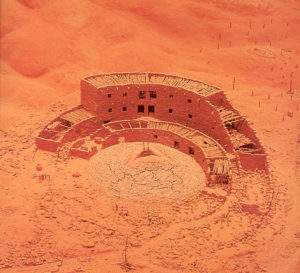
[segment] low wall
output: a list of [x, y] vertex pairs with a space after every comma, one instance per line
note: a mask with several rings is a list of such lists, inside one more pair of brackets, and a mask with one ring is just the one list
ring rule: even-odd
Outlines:
[[97, 153], [97, 147], [94, 147], [90, 150], [86, 150], [86, 151], [79, 148], [71, 148], [70, 153], [71, 156], [78, 157], [85, 159], [89, 159], [90, 158]]
[[45, 139], [40, 137], [36, 137], [36, 144], [39, 149], [42, 149], [47, 151], [56, 152], [58, 147], [62, 144], [61, 143], [50, 139]]
[[100, 127], [96, 122], [94, 116], [93, 118], [86, 120], [80, 123], [76, 124], [69, 129], [63, 137], [61, 141], [63, 143], [65, 143], [77, 140], [78, 138], [82, 138], [88, 136]]
[[266, 155], [264, 154], [251, 154], [240, 152], [239, 151], [238, 156], [239, 156], [241, 165], [243, 169], [255, 171], [256, 170], [262, 170], [268, 172], [267, 159]]
[[238, 129], [238, 131], [246, 136], [252, 140], [260, 150], [260, 153], [264, 153], [264, 150], [259, 140], [255, 134], [254, 130], [251, 128], [247, 120], [246, 120], [242, 122]]
[[173, 133], [161, 130], [152, 129], [136, 130], [129, 129], [115, 132], [110, 135], [103, 143], [102, 148], [104, 149], [113, 145], [119, 144], [121, 141], [128, 142], [146, 142], [159, 143], [165, 145], [169, 147], [174, 148], [174, 143], [176, 140], [179, 144], [179, 147], [175, 149], [189, 155], [190, 148], [192, 148], [194, 152], [192, 156], [196, 161], [203, 169], [208, 179], [209, 179], [209, 170], [207, 162], [202, 150], [198, 146], [191, 142]]

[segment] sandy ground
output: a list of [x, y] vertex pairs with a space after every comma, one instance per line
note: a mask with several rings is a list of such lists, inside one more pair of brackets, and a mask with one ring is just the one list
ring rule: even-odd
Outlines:
[[[299, 44], [300, 9], [299, 1], [257, 1], [222, 0], [214, 1], [178, 1], [156, 0], [151, 1], [71, 0], [1, 0], [1, 43], [0, 168], [0, 272], [43, 272], [122, 272], [129, 270], [136, 272], [187, 272], [250, 273], [254, 272], [297, 273], [300, 267], [300, 254], [299, 175]], [[271, 178], [256, 173], [244, 174], [235, 180], [225, 201], [217, 195], [204, 193], [202, 187], [190, 187], [196, 178], [176, 176], [174, 184], [176, 191], [172, 192], [169, 184], [163, 189], [154, 187], [151, 197], [132, 198], [142, 191], [144, 185], [133, 183], [142, 179], [139, 173], [142, 158], [130, 158], [130, 174], [139, 178], [132, 181], [135, 195], [130, 197], [131, 191], [125, 187], [118, 196], [110, 186], [114, 180], [97, 181], [91, 173], [93, 161], [74, 159], [63, 161], [53, 154], [35, 150], [34, 137], [47, 123], [61, 112], [79, 104], [79, 79], [92, 74], [123, 71], [149, 71], [173, 74], [197, 79], [222, 88], [232, 103], [252, 124], [268, 155]], [[162, 169], [167, 164], [164, 148], [155, 147], [162, 158], [152, 157]], [[184, 179], [182, 198], [157, 198], [157, 194], [172, 197], [178, 191], [180, 179]], [[259, 209], [249, 212], [242, 204], [258, 204]], [[173, 162], [175, 169], [182, 175], [181, 166]], [[46, 175], [46, 179], [41, 181], [37, 177], [41, 173]], [[37, 163], [43, 167], [41, 171], [36, 170]], [[232, 85], [234, 76], [236, 80], [234, 91]], [[118, 149], [126, 152], [129, 147]], [[155, 185], [155, 178], [148, 183]], [[138, 151], [140, 143], [133, 148]], [[179, 160], [181, 155], [173, 154]]]

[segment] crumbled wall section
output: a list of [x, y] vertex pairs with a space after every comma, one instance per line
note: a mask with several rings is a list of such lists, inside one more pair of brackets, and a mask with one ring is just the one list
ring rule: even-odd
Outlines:
[[[36, 139], [36, 143], [39, 148], [50, 151], [56, 151], [63, 146], [68, 146], [70, 150], [70, 155], [85, 158], [93, 156], [98, 150], [96, 146], [100, 144], [101, 148], [111, 145], [116, 144], [121, 137], [127, 141], [142, 141], [157, 142], [173, 147], [175, 141], [180, 142], [182, 151], [187, 153], [193, 151], [192, 155], [205, 170], [208, 177], [215, 161], [218, 157], [205, 156], [205, 149], [206, 141], [193, 143], [193, 135], [200, 133], [212, 140], [224, 151], [223, 157], [236, 164], [240, 167], [247, 170], [262, 170], [267, 171], [266, 155], [258, 139], [246, 120], [230, 103], [222, 90], [199, 81], [169, 75], [150, 73], [116, 73], [91, 76], [81, 80], [81, 105], [64, 113], [46, 126]], [[142, 126], [140, 120], [144, 118], [152, 119], [167, 124], [162, 128], [150, 128], [149, 122]], [[113, 126], [114, 122], [119, 122], [119, 132], [113, 132], [109, 125]], [[93, 143], [86, 147], [86, 137]], [[171, 129], [183, 127], [175, 132], [176, 137]], [[188, 135], [190, 139], [181, 134], [180, 129]], [[140, 126], [134, 127], [138, 122]], [[155, 134], [157, 139], [152, 139]], [[161, 130], [165, 131], [162, 135]]]

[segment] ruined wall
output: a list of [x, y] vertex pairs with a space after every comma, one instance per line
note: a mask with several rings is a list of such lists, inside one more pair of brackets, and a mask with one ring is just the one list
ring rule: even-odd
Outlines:
[[255, 134], [255, 132], [250, 126], [247, 120], [245, 120], [239, 125], [238, 130], [238, 131], [246, 136], [252, 140], [256, 145], [259, 150], [258, 152], [260, 153], [264, 153], [264, 150], [259, 140]]
[[99, 126], [96, 122], [96, 120], [95, 118], [91, 118], [80, 123], [76, 124], [73, 126], [66, 132], [61, 141], [61, 143], [64, 143], [73, 141], [79, 138], [81, 138], [89, 135], [96, 130]]
[[[243, 121], [239, 123], [238, 127], [238, 131], [246, 136], [252, 140], [260, 150], [259, 153], [263, 153], [264, 152], [261, 144], [254, 131], [249, 125], [248, 121], [245, 118]], [[240, 115], [240, 113], [235, 109], [232, 106], [228, 100], [224, 95], [223, 92], [219, 92], [208, 96], [208, 100], [214, 105], [219, 107], [223, 107]]]
[[192, 155], [197, 162], [203, 169], [206, 174], [207, 178], [209, 178], [209, 170], [208, 165], [203, 152], [198, 146], [191, 142], [173, 133], [165, 131], [152, 129], [143, 129], [133, 130], [129, 129], [115, 132], [110, 134], [108, 138], [103, 142], [102, 147], [104, 149], [113, 145], [115, 145], [123, 141], [128, 142], [151, 142], [158, 143], [174, 148], [175, 141], [179, 143], [179, 145], [176, 149], [186, 154], [190, 155], [190, 149], [193, 149], [194, 154]]
[[240, 152], [238, 154], [239, 156], [241, 165], [243, 169], [254, 171], [257, 170], [262, 170], [268, 172], [267, 159], [265, 154], [252, 154]]
[[217, 92], [219, 93], [215, 93], [208, 96], [207, 99], [210, 102], [214, 105], [218, 107], [223, 107], [235, 112], [237, 112], [232, 106], [226, 97], [223, 92]]
[[48, 151], [53, 152], [57, 151], [57, 149], [60, 145], [60, 143], [56, 141], [49, 139], [45, 139], [41, 137], [37, 137], [36, 140], [36, 144], [39, 149], [42, 149]]
[[[233, 152], [233, 148], [228, 133], [221, 120], [216, 109], [201, 96], [189, 91], [183, 89], [161, 85], [153, 84], [131, 85], [106, 87], [102, 88], [95, 92], [95, 87], [90, 84], [91, 90], [89, 89], [89, 85], [83, 81], [82, 85], [82, 105], [88, 110], [96, 114], [99, 119], [106, 122], [111, 121], [125, 119], [132, 119], [143, 116], [151, 116], [160, 120], [176, 122], [201, 131], [210, 136], [220, 143], [228, 152]], [[156, 98], [150, 98], [150, 91], [156, 91]], [[138, 105], [144, 106], [144, 112], [138, 113]], [[145, 92], [145, 98], [139, 97], [141, 91]], [[154, 107], [154, 113], [149, 112], [149, 107]]]

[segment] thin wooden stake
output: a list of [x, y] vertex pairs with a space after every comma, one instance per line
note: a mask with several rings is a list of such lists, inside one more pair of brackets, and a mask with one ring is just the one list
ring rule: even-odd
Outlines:
[[292, 93], [292, 89], [293, 77], [293, 72], [291, 72], [290, 76], [289, 89], [289, 93]]
[[233, 90], [235, 90], [235, 85], [236, 79], [234, 75], [233, 82]]

